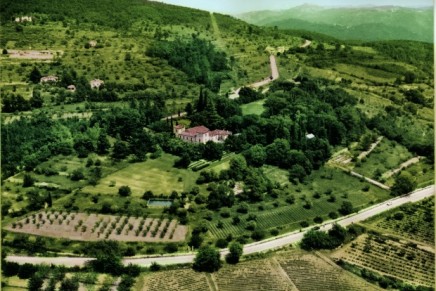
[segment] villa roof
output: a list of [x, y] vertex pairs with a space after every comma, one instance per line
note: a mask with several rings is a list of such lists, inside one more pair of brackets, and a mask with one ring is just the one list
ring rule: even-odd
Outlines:
[[186, 132], [188, 132], [196, 134], [204, 134], [210, 131], [207, 127], [203, 126], [197, 126], [192, 128], [186, 129], [185, 133]]

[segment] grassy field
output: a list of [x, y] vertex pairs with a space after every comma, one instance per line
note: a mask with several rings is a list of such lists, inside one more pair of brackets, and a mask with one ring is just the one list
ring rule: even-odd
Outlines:
[[[280, 170], [273, 167], [266, 167], [265, 171], [267, 175], [271, 180], [282, 184], [283, 188], [277, 198], [267, 197], [263, 202], [250, 204], [248, 214], [241, 214], [236, 212], [237, 206], [233, 206], [230, 210], [232, 214], [230, 218], [223, 218], [217, 213], [213, 213], [213, 218], [209, 225], [212, 236], [219, 238], [224, 238], [229, 234], [236, 236], [245, 235], [249, 236], [250, 232], [245, 228], [250, 224], [247, 220], [249, 215], [256, 215], [256, 225], [261, 229], [268, 231], [276, 229], [283, 233], [301, 228], [301, 223], [304, 221], [310, 224], [314, 224], [313, 219], [317, 216], [321, 216], [324, 220], [328, 220], [330, 212], [337, 212], [343, 201], [350, 201], [356, 209], [361, 209], [369, 206], [373, 203], [378, 203], [391, 197], [388, 192], [365, 182], [361, 182], [358, 178], [352, 177], [341, 171], [327, 167], [313, 173], [304, 184], [293, 185], [287, 181], [286, 171]], [[235, 225], [232, 219], [233, 216], [238, 216], [242, 221]], [[285, 201], [292, 196], [295, 198], [295, 202], [291, 204]], [[311, 205], [310, 209], [304, 208], [308, 200]], [[218, 227], [217, 223], [219, 220], [222, 226]], [[313, 197], [317, 193], [319, 194], [319, 198]], [[365, 192], [365, 186], [369, 188]], [[341, 183], [334, 182], [341, 181]]]
[[394, 141], [389, 141], [388, 139], [384, 138], [376, 148], [365, 158], [361, 161], [360, 166], [357, 162], [354, 172], [355, 171], [367, 177], [379, 179], [377, 173], [381, 175], [387, 171], [395, 169], [402, 163], [413, 157], [413, 155], [403, 146]]
[[189, 170], [173, 168], [174, 163], [178, 158], [168, 154], [163, 154], [159, 159], [150, 159], [144, 162], [131, 164], [125, 168], [111, 174], [101, 179], [96, 186], [86, 186], [82, 191], [94, 194], [98, 193], [114, 195], [118, 193], [118, 187], [126, 185], [131, 188], [133, 196], [141, 196], [144, 192], [149, 190], [156, 194], [170, 195], [172, 191], [190, 191], [195, 184], [198, 174]]
[[243, 115], [249, 115], [251, 114], [260, 115], [263, 113], [265, 109], [263, 105], [265, 101], [264, 99], [262, 100], [257, 101], [242, 105], [241, 106], [242, 111]]

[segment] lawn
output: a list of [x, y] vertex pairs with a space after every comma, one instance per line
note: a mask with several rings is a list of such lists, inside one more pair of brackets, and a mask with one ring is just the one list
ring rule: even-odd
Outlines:
[[144, 192], [149, 190], [156, 194], [160, 194], [169, 195], [174, 190], [179, 192], [188, 191], [194, 186], [199, 174], [190, 170], [173, 168], [174, 163], [178, 157], [164, 153], [160, 158], [154, 159], [149, 159], [145, 162], [135, 163], [128, 166], [101, 179], [96, 186], [86, 186], [82, 191], [94, 194], [99, 193], [116, 195], [120, 186], [126, 185], [131, 188], [133, 196], [141, 196]]
[[243, 115], [251, 115], [249, 114], [261, 115], [264, 111], [265, 109], [263, 105], [264, 105], [265, 99], [264, 99], [257, 101], [246, 104], [241, 105], [241, 107]]
[[379, 143], [379, 144], [366, 158], [362, 159], [361, 164], [357, 163], [354, 171], [367, 177], [376, 179], [380, 179], [381, 175], [386, 172], [390, 170], [396, 169], [400, 164], [408, 160], [414, 156], [405, 148], [405, 147], [394, 141], [391, 141], [385, 138]]
[[[434, 184], [434, 166], [431, 161], [430, 163], [429, 161], [424, 159], [419, 162], [419, 163], [412, 165], [405, 170], [412, 174], [412, 176], [416, 178], [417, 186], [417, 188], [422, 188], [432, 184]], [[386, 183], [388, 185], [393, 185], [394, 181], [394, 176], [393, 176], [387, 180]]]

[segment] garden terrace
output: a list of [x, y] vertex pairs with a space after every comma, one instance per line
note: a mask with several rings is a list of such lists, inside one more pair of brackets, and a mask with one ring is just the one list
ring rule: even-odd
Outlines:
[[176, 220], [170, 220], [166, 218], [134, 217], [79, 213], [56, 211], [44, 211], [29, 215], [22, 219], [9, 225], [4, 229], [15, 232], [59, 238], [67, 238], [72, 240], [89, 241], [103, 240], [104, 239], [131, 242], [177, 242], [184, 241], [187, 233], [187, 227], [179, 224]]
[[426, 286], [434, 288], [435, 265], [434, 267], [435, 253], [418, 248], [415, 244], [409, 244], [395, 241], [380, 235], [365, 235], [361, 236], [354, 242], [341, 249], [332, 255], [333, 258], [342, 260], [358, 266], [362, 267], [403, 280], [409, 284]]

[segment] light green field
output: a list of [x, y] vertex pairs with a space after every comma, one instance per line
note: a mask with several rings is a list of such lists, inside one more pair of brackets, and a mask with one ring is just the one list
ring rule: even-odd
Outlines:
[[[95, 194], [97, 193], [108, 194], [117, 194], [120, 186], [126, 185], [130, 187], [134, 196], [140, 196], [146, 191], [150, 190], [157, 194], [169, 195], [174, 190], [180, 192], [185, 191], [189, 191], [195, 184], [198, 174], [190, 170], [173, 168], [174, 163], [178, 158], [168, 154], [164, 154], [159, 158], [154, 160], [150, 159], [145, 162], [132, 164], [101, 179], [95, 187], [91, 186], [84, 187], [83, 191]], [[111, 187], [109, 186], [115, 182], [115, 186]]]
[[28, 280], [18, 278], [18, 276], [14, 276], [12, 277], [8, 277], [7, 280], [7, 285], [4, 287], [2, 287], [2, 290], [10, 290], [8, 291], [17, 290], [27, 290], [27, 288]]
[[355, 171], [367, 177], [373, 178], [376, 172], [377, 171], [383, 174], [387, 171], [395, 169], [402, 163], [413, 157], [413, 155], [403, 146], [394, 141], [390, 141], [384, 138], [376, 148], [364, 159], [362, 161], [360, 166], [356, 165], [354, 171]]
[[249, 114], [261, 115], [265, 110], [264, 106], [263, 106], [265, 102], [265, 98], [261, 100], [257, 101], [246, 104], [241, 105], [241, 107], [243, 115], [251, 115]]
[[[411, 173], [413, 177], [416, 177], [417, 187], [418, 188], [422, 188], [432, 184], [434, 184], [434, 165], [425, 160], [421, 160], [419, 163], [412, 165], [405, 170], [410, 173]], [[394, 183], [394, 176], [391, 176], [386, 182], [387, 185], [392, 186]]]

